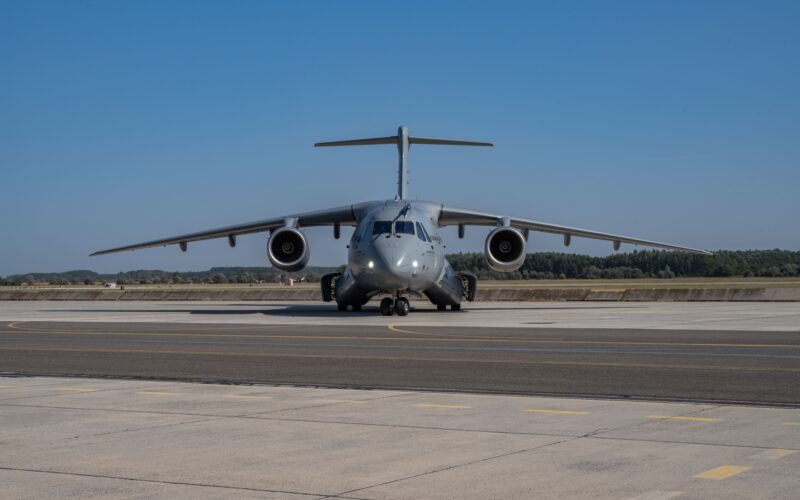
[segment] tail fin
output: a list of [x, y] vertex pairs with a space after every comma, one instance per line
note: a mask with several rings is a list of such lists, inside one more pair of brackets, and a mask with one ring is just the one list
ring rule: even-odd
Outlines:
[[408, 136], [408, 127], [400, 126], [396, 136], [362, 139], [322, 142], [314, 144], [315, 147], [352, 146], [397, 144], [400, 159], [398, 177], [398, 195], [399, 199], [407, 199], [407, 156], [410, 145], [415, 144], [440, 145], [467, 146], [483, 146], [492, 147], [493, 143], [470, 141], [416, 137]]

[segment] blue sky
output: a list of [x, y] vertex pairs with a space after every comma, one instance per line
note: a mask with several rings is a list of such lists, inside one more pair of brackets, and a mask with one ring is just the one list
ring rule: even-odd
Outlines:
[[[0, 6], [0, 275], [90, 268], [104, 273], [143, 268], [187, 270], [226, 265], [266, 265], [264, 235], [244, 236], [234, 250], [223, 240], [194, 244], [185, 255], [173, 247], [89, 259], [92, 250], [284, 214], [394, 196], [396, 152], [392, 147], [313, 149], [316, 141], [392, 134], [401, 123], [418, 135], [493, 141], [495, 149], [414, 147], [410, 155], [411, 196], [455, 205], [711, 249], [800, 248], [797, 217], [800, 212], [800, 2], [400, 2], [4, 2]], [[332, 240], [327, 229], [311, 229], [312, 264], [343, 264], [346, 240]], [[473, 228], [464, 241], [445, 231], [450, 251], [480, 251], [486, 228]], [[562, 250], [559, 237], [533, 234], [529, 250]], [[609, 243], [575, 240], [569, 251], [610, 254]]]

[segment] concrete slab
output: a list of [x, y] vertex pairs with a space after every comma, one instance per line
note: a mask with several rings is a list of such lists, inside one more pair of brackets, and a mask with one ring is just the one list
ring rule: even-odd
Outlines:
[[[797, 492], [800, 466], [800, 424], [800, 410], [690, 404], [480, 395], [199, 384], [126, 380], [0, 377], [0, 392], [11, 390], [19, 397], [0, 401], [0, 479], [3, 496], [17, 498], [138, 498], [143, 497], [198, 498], [302, 498], [326, 496], [360, 498], [670, 498], [679, 494], [686, 498], [790, 498]], [[68, 388], [94, 389], [90, 391], [59, 391]]]

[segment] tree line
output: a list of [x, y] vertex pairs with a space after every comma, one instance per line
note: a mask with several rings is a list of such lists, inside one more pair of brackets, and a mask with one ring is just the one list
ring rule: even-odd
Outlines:
[[472, 272], [481, 279], [609, 279], [634, 278], [715, 277], [739, 276], [746, 277], [783, 277], [800, 276], [800, 252], [783, 250], [718, 251], [709, 256], [656, 250], [645, 250], [599, 257], [555, 252], [529, 253], [519, 270], [511, 273], [502, 273], [490, 270], [482, 253], [462, 253], [449, 255], [448, 259], [455, 270]]
[[[448, 259], [455, 270], [473, 272], [479, 279], [608, 279], [631, 278], [718, 277], [738, 276], [747, 277], [785, 277], [800, 276], [800, 252], [783, 250], [718, 251], [709, 256], [654, 250], [615, 254], [601, 257], [553, 252], [529, 253], [520, 269], [510, 273], [500, 273], [489, 269], [483, 253], [461, 253], [447, 255]], [[299, 272], [285, 273], [270, 267], [215, 267], [206, 271], [174, 272], [159, 270], [140, 270], [108, 274], [101, 274], [88, 270], [80, 270], [57, 273], [33, 273], [13, 275], [0, 279], [0, 285], [15, 285], [45, 283], [56, 285], [105, 283], [130, 284], [173, 284], [192, 283], [211, 284], [276, 282], [290, 278], [297, 281], [318, 282], [322, 275], [345, 268], [310, 266]]]

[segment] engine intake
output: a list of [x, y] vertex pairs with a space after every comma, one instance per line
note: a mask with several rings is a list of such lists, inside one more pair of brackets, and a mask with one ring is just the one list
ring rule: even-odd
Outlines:
[[526, 242], [524, 237], [520, 232], [515, 229], [507, 227], [502, 227], [494, 230], [487, 236], [485, 244], [485, 253], [488, 265], [493, 270], [500, 272], [511, 272], [517, 270], [524, 262], [526, 250]]
[[284, 227], [274, 230], [269, 240], [267, 251], [269, 260], [275, 268], [287, 272], [294, 272], [303, 269], [306, 265], [310, 257], [310, 253], [306, 238], [301, 231], [291, 227]]

